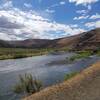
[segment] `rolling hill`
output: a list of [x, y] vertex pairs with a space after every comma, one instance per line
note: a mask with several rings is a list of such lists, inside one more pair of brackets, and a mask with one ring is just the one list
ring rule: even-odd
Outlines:
[[47, 45], [50, 45], [52, 41], [51, 40], [43, 39], [26, 39], [28, 40], [18, 41], [8, 41], [9, 44], [13, 46], [12, 47], [25, 48], [45, 48], [49, 46]]
[[58, 39], [56, 43], [56, 46], [61, 47], [66, 47], [79, 50], [86, 49], [96, 49], [100, 48], [100, 28], [99, 28], [86, 32], [82, 33], [74, 36], [62, 38], [63, 39]]
[[86, 32], [73, 36], [62, 38], [52, 40], [44, 39], [29, 39], [21, 41], [8, 41], [0, 40], [0, 47], [11, 47], [16, 48], [14, 47], [19, 48], [59, 48], [66, 47], [72, 49], [78, 50], [89, 49], [94, 49], [92, 50], [100, 48], [100, 28], [99, 28]]

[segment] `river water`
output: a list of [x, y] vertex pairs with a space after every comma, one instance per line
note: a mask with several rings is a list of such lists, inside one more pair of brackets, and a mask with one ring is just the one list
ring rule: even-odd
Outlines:
[[94, 63], [99, 60], [100, 60], [100, 58], [96, 56], [94, 56], [84, 59], [82, 59], [72, 63], [68, 63], [66, 60], [66, 58], [70, 57], [75, 54], [73, 53], [62, 53], [64, 54], [56, 55], [47, 55], [32, 57], [20, 59], [0, 60], [0, 100], [20, 100], [21, 96], [22, 95], [17, 95], [12, 92], [12, 89], [14, 85], [18, 82], [19, 76], [20, 74], [23, 75], [26, 73], [30, 73], [34, 76], [41, 80], [44, 87], [50, 86], [58, 83], [63, 81], [65, 74], [74, 72], [83, 70], [84, 69], [90, 65]]

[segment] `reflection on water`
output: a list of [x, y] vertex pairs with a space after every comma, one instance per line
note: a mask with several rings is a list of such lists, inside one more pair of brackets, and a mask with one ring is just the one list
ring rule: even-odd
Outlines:
[[91, 64], [99, 60], [99, 57], [94, 56], [94, 57], [89, 58], [77, 61], [72, 64], [67, 64], [66, 59], [66, 57], [69, 57], [73, 55], [73, 53], [66, 53], [68, 54], [52, 55], [48, 55], [33, 57], [21, 59], [11, 60], [4, 60], [0, 61], [0, 100], [17, 100], [17, 98], [19, 97], [12, 93], [12, 89], [13, 85], [15, 85], [18, 80], [19, 75], [22, 74], [26, 73], [30, 73], [34, 76], [35, 76], [43, 82], [44, 87], [49, 86], [53, 84], [55, 84], [59, 82], [63, 81], [64, 76], [67, 72], [68, 73], [76, 71], [79, 71], [85, 68]]

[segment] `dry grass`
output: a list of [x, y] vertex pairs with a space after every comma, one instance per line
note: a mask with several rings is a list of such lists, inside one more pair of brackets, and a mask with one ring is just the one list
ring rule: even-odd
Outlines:
[[100, 100], [100, 61], [90, 67], [86, 69], [82, 72], [74, 77], [65, 82], [58, 85], [53, 86], [45, 89], [42, 91], [40, 91], [40, 92], [26, 98], [23, 100]]

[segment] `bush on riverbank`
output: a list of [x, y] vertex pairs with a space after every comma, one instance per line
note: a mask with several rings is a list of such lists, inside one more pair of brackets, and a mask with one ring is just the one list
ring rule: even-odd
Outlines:
[[13, 91], [16, 93], [24, 93], [31, 94], [37, 92], [41, 90], [42, 85], [41, 81], [40, 81], [35, 78], [34, 80], [31, 74], [25, 74], [24, 76], [20, 75], [19, 78], [20, 78], [19, 83], [15, 85]]
[[94, 53], [91, 51], [81, 51], [79, 52], [75, 55], [70, 58], [69, 57], [69, 61], [74, 61], [78, 59], [85, 58], [86, 58], [92, 55]]
[[73, 77], [79, 73], [77, 72], [71, 72], [73, 73], [66, 74], [64, 77], [64, 79], [65, 81]]
[[100, 56], [100, 50], [98, 50], [96, 54], [99, 56]]

